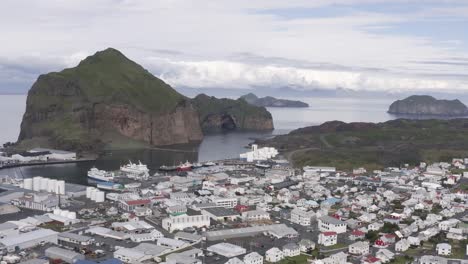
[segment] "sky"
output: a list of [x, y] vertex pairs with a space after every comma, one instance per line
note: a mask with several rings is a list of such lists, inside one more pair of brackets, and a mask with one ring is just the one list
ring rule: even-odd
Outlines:
[[330, 90], [339, 88], [360, 91], [410, 92], [434, 92], [461, 93], [468, 91], [468, 0], [247, 0], [13, 0], [1, 0], [0, 7], [0, 92], [26, 92], [40, 74], [75, 66], [84, 58], [108, 47], [116, 48], [174, 87], [248, 89], [259, 87], [272, 89], [286, 87], [299, 90], [325, 89]]

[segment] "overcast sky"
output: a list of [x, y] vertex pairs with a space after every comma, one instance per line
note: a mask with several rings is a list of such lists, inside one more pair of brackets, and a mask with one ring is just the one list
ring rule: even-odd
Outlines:
[[83, 58], [107, 47], [114, 47], [175, 87], [209, 88], [292, 87], [299, 89], [334, 89], [338, 87], [356, 90], [464, 92], [468, 91], [468, 0], [391, 0], [195, 0], [189, 1], [167, 0], [2, 0], [0, 4], [0, 91], [27, 91], [39, 74], [74, 66]]

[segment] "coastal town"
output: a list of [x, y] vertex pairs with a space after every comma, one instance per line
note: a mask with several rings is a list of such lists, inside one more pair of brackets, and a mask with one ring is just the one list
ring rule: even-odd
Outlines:
[[[351, 171], [342, 171], [334, 167], [312, 166], [293, 168], [274, 148], [254, 146], [236, 159], [199, 163], [184, 162], [177, 166], [161, 166], [155, 173], [139, 162], [130, 163], [113, 172], [93, 168], [88, 171], [89, 186], [69, 183], [64, 179], [52, 179], [44, 175], [28, 178], [2, 176], [0, 199], [0, 249], [3, 263], [77, 263], [81, 264], [104, 263], [152, 263], [185, 264], [217, 263], [224, 264], [295, 263], [335, 264], [356, 263], [372, 264], [391, 263], [419, 263], [424, 264], [467, 263], [468, 215], [466, 211], [468, 196], [468, 158], [454, 157], [451, 162], [421, 163], [416, 166], [405, 165], [370, 171], [358, 166]], [[1, 166], [19, 166], [37, 162], [76, 161], [76, 153], [49, 149], [34, 149], [26, 153], [0, 157]]]

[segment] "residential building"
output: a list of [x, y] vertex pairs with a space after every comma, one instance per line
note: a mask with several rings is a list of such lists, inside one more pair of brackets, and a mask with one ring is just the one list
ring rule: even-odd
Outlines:
[[329, 232], [327, 231], [335, 232], [339, 234], [341, 233], [345, 233], [347, 227], [346, 223], [333, 217], [328, 216], [324, 216], [318, 219], [318, 227], [321, 232]]
[[273, 247], [265, 252], [265, 259], [268, 263], [269, 262], [273, 263], [281, 261], [284, 257], [283, 252], [279, 248]]
[[315, 218], [315, 213], [312, 211], [307, 211], [296, 208], [291, 211], [291, 219], [290, 217], [291, 222], [304, 226], [310, 226], [311, 224], [312, 219]]
[[337, 244], [337, 233], [335, 232], [323, 232], [319, 234], [318, 240], [318, 244], [326, 246], [331, 246]]
[[292, 257], [300, 255], [300, 248], [297, 244], [293, 243], [289, 243], [283, 246], [283, 256], [286, 257]]
[[394, 253], [387, 249], [379, 249], [376, 254], [376, 257], [379, 258], [382, 263], [386, 263], [391, 261], [395, 256], [395, 253]]
[[364, 255], [369, 254], [369, 242], [367, 241], [359, 241], [349, 245], [348, 250], [350, 254], [357, 255]]
[[451, 255], [452, 251], [452, 246], [450, 244], [446, 243], [440, 243], [436, 245], [436, 250], [438, 255], [445, 255], [443, 256]]
[[410, 241], [409, 243], [408, 239], [401, 239], [401, 240], [395, 243], [395, 251], [398, 252], [403, 252], [409, 249], [410, 245]]
[[245, 255], [243, 259], [244, 264], [263, 264], [264, 260], [264, 257], [258, 253], [256, 252], [252, 252], [250, 253]]

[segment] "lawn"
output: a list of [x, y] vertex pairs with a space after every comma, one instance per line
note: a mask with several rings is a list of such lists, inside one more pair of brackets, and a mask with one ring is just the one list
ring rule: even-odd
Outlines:
[[412, 263], [414, 259], [415, 258], [413, 258], [409, 256], [398, 256], [393, 259], [393, 260], [388, 263], [391, 264], [403, 264]]

